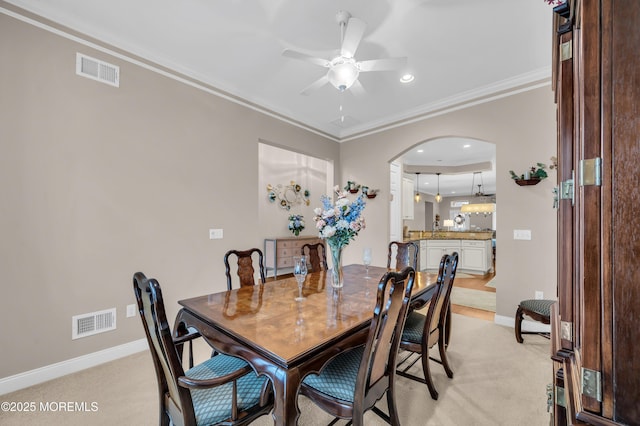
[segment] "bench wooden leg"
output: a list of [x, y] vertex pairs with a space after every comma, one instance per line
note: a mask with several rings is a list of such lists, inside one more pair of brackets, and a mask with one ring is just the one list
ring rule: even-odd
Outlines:
[[515, 336], [518, 343], [523, 343], [523, 340], [521, 330], [522, 323], [523, 319], [523, 315], [522, 308], [519, 306], [516, 313], [515, 320]]

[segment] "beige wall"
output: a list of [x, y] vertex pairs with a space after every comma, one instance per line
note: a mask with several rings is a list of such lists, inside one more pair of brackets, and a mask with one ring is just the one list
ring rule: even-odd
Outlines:
[[[178, 299], [225, 289], [223, 255], [229, 248], [260, 246], [272, 232], [259, 226], [258, 201], [265, 189], [258, 186], [258, 138], [338, 163], [339, 144], [256, 112], [0, 14], [0, 141], [2, 145], [0, 171], [2, 190], [0, 237], [3, 296], [0, 301], [3, 344], [0, 378], [143, 338], [140, 318], [125, 318], [125, 305], [133, 303], [132, 274], [139, 270], [160, 279], [170, 317], [176, 316]], [[71, 316], [113, 307], [118, 309], [117, 330], [71, 341]], [[77, 51], [121, 66], [121, 87], [115, 88], [75, 75], [75, 56]], [[208, 240], [208, 228], [224, 228], [223, 240]]]
[[[374, 247], [374, 264], [385, 264], [389, 229], [389, 161], [411, 147], [434, 137], [457, 136], [478, 138], [497, 144], [499, 209], [498, 236], [498, 314], [512, 317], [518, 300], [532, 296], [535, 289], [555, 294], [555, 214], [550, 205], [554, 176], [536, 187], [520, 188], [512, 183], [506, 170], [524, 168], [555, 155], [555, 114], [549, 86], [344, 143], [341, 145], [252, 110], [0, 14], [0, 108], [1, 248], [0, 265], [4, 294], [0, 302], [4, 344], [0, 377], [5, 377], [143, 338], [139, 318], [124, 318], [124, 307], [134, 301], [131, 276], [138, 269], [160, 280], [170, 318], [176, 314], [178, 299], [224, 289], [222, 255], [231, 247], [259, 246], [274, 233], [260, 226], [258, 202], [264, 189], [258, 186], [258, 139], [334, 162], [336, 183], [354, 180], [382, 190], [378, 197], [368, 202], [365, 212], [368, 227], [345, 251], [346, 262], [360, 262], [363, 246]], [[112, 307], [118, 308], [118, 330], [71, 341], [71, 316]], [[79, 51], [121, 66], [121, 87], [117, 89], [74, 75], [75, 52]], [[533, 241], [523, 242], [508, 238], [514, 228], [532, 229]], [[208, 240], [208, 228], [224, 228], [224, 240]]]
[[[556, 212], [552, 207], [552, 190], [556, 177], [552, 170], [549, 178], [536, 186], [518, 187], [509, 176], [508, 170], [524, 170], [537, 162], [549, 163], [550, 157], [556, 154], [555, 108], [551, 88], [547, 86], [541, 88], [420, 121], [341, 144], [341, 159], [344, 179], [367, 182], [383, 190], [376, 200], [376, 208], [366, 207], [367, 230], [344, 253], [346, 263], [359, 261], [359, 254], [364, 246], [380, 247], [389, 236], [389, 162], [402, 153], [414, 146], [434, 138], [451, 136], [474, 138], [496, 144], [497, 193], [499, 197], [497, 208], [497, 315], [513, 318], [519, 300], [533, 298], [536, 290], [543, 291], [546, 298], [556, 298]], [[528, 229], [532, 231], [532, 241], [513, 240], [513, 229]], [[374, 254], [373, 264], [384, 264], [386, 253], [378, 249]]]
[[[293, 215], [302, 215], [305, 221], [305, 229], [300, 232], [300, 236], [314, 237], [318, 234], [313, 220], [314, 214], [313, 209], [321, 205], [320, 198], [322, 194], [328, 194], [333, 185], [333, 164], [328, 161], [316, 158], [290, 150], [274, 147], [265, 143], [260, 143], [258, 198], [259, 224], [269, 238], [284, 237], [293, 237], [293, 233], [288, 228], [288, 216]], [[292, 203], [287, 210], [281, 207], [279, 201], [271, 202], [268, 198], [267, 186], [276, 187], [281, 184], [284, 189], [293, 180], [302, 187], [301, 193], [305, 190], [309, 190], [308, 206], [305, 202], [304, 196], [299, 198], [300, 204]]]

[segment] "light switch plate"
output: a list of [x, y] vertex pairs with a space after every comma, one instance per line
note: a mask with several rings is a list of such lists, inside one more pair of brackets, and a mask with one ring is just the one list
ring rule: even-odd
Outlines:
[[209, 232], [209, 238], [212, 239], [222, 239], [223, 237], [223, 229], [210, 229]]
[[136, 314], [136, 305], [134, 304], [130, 304], [126, 306], [126, 317], [134, 317]]
[[513, 236], [514, 240], [531, 240], [531, 230], [521, 230], [515, 229], [513, 232]]

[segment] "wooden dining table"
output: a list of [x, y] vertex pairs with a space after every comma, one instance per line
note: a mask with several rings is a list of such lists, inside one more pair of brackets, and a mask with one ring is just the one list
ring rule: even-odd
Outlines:
[[[182, 308], [177, 315], [175, 330], [185, 327], [195, 327], [216, 351], [244, 358], [253, 367], [257, 374], [267, 376], [273, 384], [274, 396], [273, 420], [276, 425], [296, 425], [299, 414], [297, 403], [298, 388], [303, 378], [311, 372], [318, 372], [324, 364], [336, 354], [365, 342], [376, 301], [377, 289], [380, 279], [387, 272], [386, 268], [369, 266], [369, 279], [364, 265], [349, 265], [344, 267], [344, 287], [334, 289], [331, 284], [331, 271], [312, 272], [307, 275], [302, 292], [305, 300], [297, 301], [298, 285], [294, 277], [284, 278], [258, 285], [196, 297], [179, 301]], [[411, 302], [430, 299], [435, 286], [436, 274], [416, 273]]]

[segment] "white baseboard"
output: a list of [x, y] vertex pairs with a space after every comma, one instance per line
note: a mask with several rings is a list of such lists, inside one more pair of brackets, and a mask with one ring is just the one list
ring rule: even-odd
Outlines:
[[138, 340], [103, 350], [46, 366], [0, 379], [0, 395], [12, 392], [89, 368], [149, 349], [147, 340], [143, 338]]
[[[525, 319], [522, 323], [522, 331], [543, 332], [550, 333], [550, 325], [534, 321], [530, 321]], [[494, 322], [499, 325], [515, 328], [515, 317], [501, 316], [496, 314], [494, 318]]]

